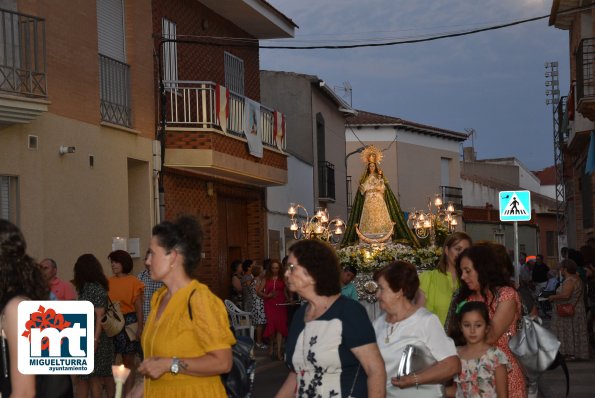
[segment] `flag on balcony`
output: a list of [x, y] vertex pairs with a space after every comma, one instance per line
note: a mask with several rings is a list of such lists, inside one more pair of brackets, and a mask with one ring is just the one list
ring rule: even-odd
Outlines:
[[262, 133], [260, 106], [258, 102], [245, 98], [245, 104], [244, 127], [244, 131], [248, 144], [250, 154], [261, 159], [263, 156]]
[[591, 131], [590, 136], [590, 141], [588, 149], [587, 158], [585, 168], [585, 174], [592, 174], [595, 170], [595, 131]]
[[215, 92], [216, 96], [216, 112], [218, 119], [220, 127], [225, 134], [227, 131], [227, 122], [229, 118], [229, 98], [230, 94], [229, 89], [224, 86], [217, 84]]
[[279, 150], [283, 150], [283, 140], [285, 136], [285, 115], [280, 112], [276, 111], [274, 113], [274, 140]]

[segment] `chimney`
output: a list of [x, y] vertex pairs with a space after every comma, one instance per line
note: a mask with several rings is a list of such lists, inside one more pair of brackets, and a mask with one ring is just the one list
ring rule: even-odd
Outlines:
[[468, 162], [472, 162], [476, 160], [474, 148], [472, 147], [464, 147], [463, 150], [463, 160]]

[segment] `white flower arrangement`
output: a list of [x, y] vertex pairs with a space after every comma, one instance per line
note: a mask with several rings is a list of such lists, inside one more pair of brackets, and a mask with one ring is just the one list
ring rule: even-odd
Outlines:
[[356, 245], [350, 246], [337, 250], [339, 261], [342, 267], [349, 265], [355, 266], [360, 273], [372, 273], [390, 263], [396, 260], [400, 260], [409, 262], [416, 266], [419, 272], [434, 268], [443, 250], [439, 247], [429, 247], [415, 248], [402, 244], [387, 243], [385, 244], [369, 244], [361, 243]]

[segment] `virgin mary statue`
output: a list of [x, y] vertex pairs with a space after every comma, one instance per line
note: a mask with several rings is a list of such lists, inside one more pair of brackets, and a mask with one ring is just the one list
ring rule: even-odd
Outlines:
[[362, 153], [361, 158], [366, 165], [366, 169], [359, 182], [358, 190], [355, 196], [344, 237], [341, 244], [343, 246], [353, 245], [359, 240], [369, 243], [380, 243], [390, 241], [407, 244], [418, 248], [419, 242], [407, 224], [398, 202], [379, 166], [382, 159], [382, 154], [375, 146], [368, 146]]

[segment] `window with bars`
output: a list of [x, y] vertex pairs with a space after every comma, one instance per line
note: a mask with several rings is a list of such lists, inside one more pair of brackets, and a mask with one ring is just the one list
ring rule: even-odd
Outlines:
[[244, 96], [244, 62], [242, 59], [235, 56], [227, 52], [224, 53], [225, 77], [225, 86], [231, 91], [241, 96]]
[[17, 225], [19, 224], [18, 215], [19, 214], [18, 209], [19, 200], [18, 189], [18, 177], [12, 176], [4, 176], [0, 175], [0, 219], [6, 219]]
[[130, 67], [126, 62], [124, 14], [124, 5], [123, 0], [97, 0], [97, 11], [98, 46], [99, 54], [100, 111], [102, 121], [116, 124], [132, 128], [132, 118], [130, 78]]
[[[163, 79], [166, 88], [171, 88], [176, 86], [174, 82], [178, 80], [177, 50], [177, 42], [165, 42], [163, 45]], [[162, 18], [162, 37], [165, 39], [175, 40], [177, 36], [177, 27], [176, 23], [165, 18]]]

